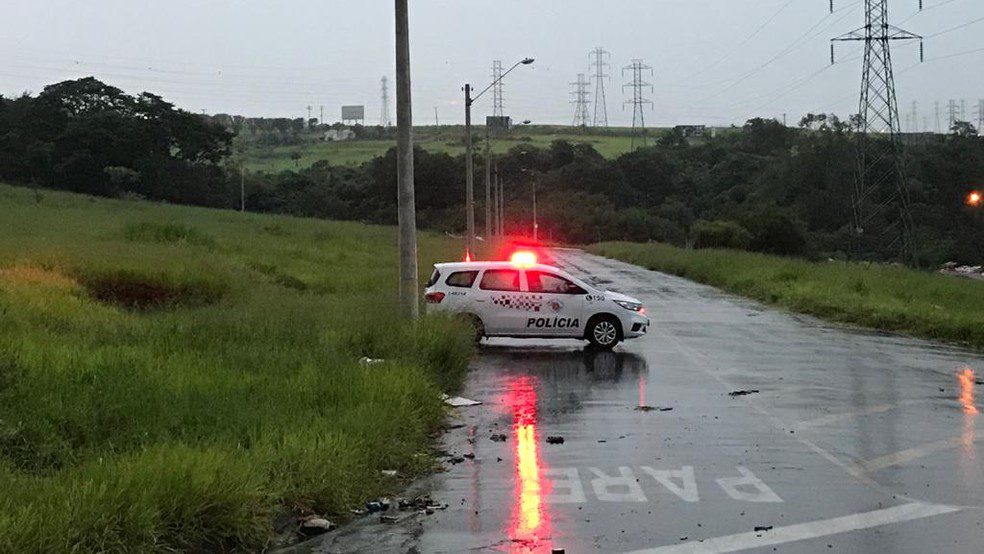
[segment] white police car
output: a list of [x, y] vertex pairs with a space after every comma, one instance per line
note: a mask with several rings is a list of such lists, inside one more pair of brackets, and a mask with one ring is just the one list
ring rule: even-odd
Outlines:
[[599, 290], [555, 267], [537, 264], [534, 254], [520, 251], [508, 262], [484, 262], [436, 263], [425, 293], [429, 311], [445, 311], [463, 314], [470, 319], [476, 330], [476, 337], [565, 338], [585, 339], [602, 348], [612, 348], [621, 340], [639, 337], [646, 333], [650, 322], [640, 301], [618, 293]]

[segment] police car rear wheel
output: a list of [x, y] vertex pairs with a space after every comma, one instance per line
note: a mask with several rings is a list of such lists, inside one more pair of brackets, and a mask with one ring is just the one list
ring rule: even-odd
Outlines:
[[476, 316], [472, 315], [468, 317], [468, 321], [474, 330], [474, 341], [478, 344], [485, 335], [485, 329], [484, 324], [480, 318]]
[[614, 347], [619, 342], [619, 332], [617, 324], [613, 318], [605, 317], [595, 320], [588, 330], [588, 338], [592, 345], [603, 348], [609, 349]]

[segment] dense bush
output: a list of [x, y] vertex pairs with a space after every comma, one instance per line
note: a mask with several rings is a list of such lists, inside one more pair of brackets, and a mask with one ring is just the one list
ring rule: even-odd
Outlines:
[[726, 248], [744, 250], [748, 248], [752, 240], [751, 234], [737, 222], [727, 221], [698, 221], [694, 226], [694, 248]]

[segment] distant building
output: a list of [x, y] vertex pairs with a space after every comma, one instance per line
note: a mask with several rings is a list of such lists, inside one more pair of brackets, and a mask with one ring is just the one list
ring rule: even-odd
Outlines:
[[706, 134], [706, 125], [679, 125], [674, 127], [674, 131], [686, 138], [703, 138]]
[[324, 133], [323, 140], [327, 142], [345, 141], [354, 139], [356, 135], [351, 129], [330, 129]]

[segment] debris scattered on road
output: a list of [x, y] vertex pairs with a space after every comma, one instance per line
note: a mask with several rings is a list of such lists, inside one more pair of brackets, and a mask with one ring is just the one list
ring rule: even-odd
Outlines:
[[381, 498], [374, 501], [370, 501], [366, 503], [365, 507], [367, 512], [371, 514], [374, 513], [387, 511], [390, 507], [390, 500], [386, 498]]
[[366, 367], [380, 364], [386, 361], [383, 359], [376, 359], [368, 357], [362, 357], [359, 361], [359, 365]]
[[475, 454], [473, 453], [467, 453], [463, 454], [464, 459], [465, 458], [474, 460], [475, 458]]
[[657, 411], [664, 412], [673, 410], [673, 407], [665, 407], [644, 405], [640, 405], [635, 408], [636, 411], [648, 412], [653, 411]]
[[761, 392], [757, 389], [747, 389], [743, 390], [739, 390], [733, 391], [728, 393], [728, 395], [733, 397], [742, 396], [758, 393]]
[[451, 397], [445, 394], [441, 396], [443, 401], [447, 404], [454, 407], [466, 407], [480, 405], [482, 404], [482, 402], [465, 398], [459, 396]]
[[564, 444], [565, 440], [564, 437], [560, 436], [548, 436], [546, 440], [548, 444]]
[[383, 523], [394, 523], [398, 520], [396, 516], [387, 515], [383, 515], [381, 516], [380, 517], [380, 522]]
[[369, 512], [365, 509], [351, 509], [350, 512], [352, 514], [358, 516], [366, 515]]
[[400, 511], [405, 511], [412, 510], [429, 515], [433, 514], [437, 510], [444, 510], [448, 508], [447, 504], [442, 505], [434, 502], [430, 496], [420, 496], [413, 499], [398, 499], [398, 507]]
[[299, 529], [300, 533], [306, 536], [313, 536], [326, 533], [332, 530], [334, 526], [331, 522], [326, 519], [318, 517], [311, 517], [301, 521]]
[[381, 474], [388, 477], [396, 477], [398, 473], [397, 470], [383, 470], [382, 469]]
[[507, 438], [505, 434], [494, 434], [490, 436], [490, 438], [493, 442], [505, 442]]
[[755, 526], [754, 529], [755, 532], [762, 532], [769, 531], [773, 529], [773, 525], [770, 525], [766, 526]]

